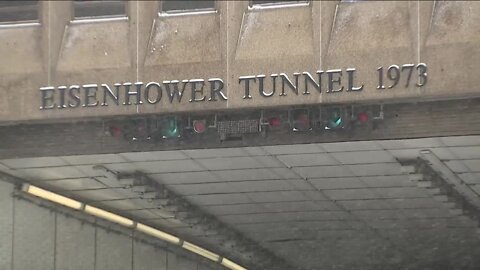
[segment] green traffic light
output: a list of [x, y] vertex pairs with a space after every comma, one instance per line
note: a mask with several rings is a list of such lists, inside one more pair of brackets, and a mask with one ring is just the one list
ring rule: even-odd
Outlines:
[[163, 138], [170, 138], [179, 137], [180, 135], [180, 130], [178, 126], [177, 121], [174, 117], [169, 117], [164, 120], [162, 124], [162, 134], [161, 134]]
[[340, 111], [336, 110], [335, 110], [330, 113], [327, 124], [327, 129], [334, 129], [343, 127], [344, 122]]

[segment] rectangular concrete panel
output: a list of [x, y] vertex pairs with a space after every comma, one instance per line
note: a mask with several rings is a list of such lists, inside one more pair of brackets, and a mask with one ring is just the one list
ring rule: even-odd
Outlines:
[[[389, 98], [418, 97], [422, 96], [421, 88], [412, 86], [416, 83], [411, 83], [406, 87], [407, 79], [402, 77], [401, 83], [396, 87], [391, 89], [377, 90], [378, 82], [377, 68], [382, 66], [387, 69], [390, 65], [416, 64], [414, 45], [412, 41], [416, 34], [411, 27], [409, 4], [403, 1], [375, 2], [366, 1], [360, 4], [340, 3], [337, 7], [334, 24], [332, 28], [325, 69], [346, 68], [356, 68], [358, 85], [364, 84], [363, 91], [324, 94], [322, 101], [326, 103], [347, 102], [366, 100], [373, 100]], [[391, 86], [390, 81], [385, 81], [386, 86]]]
[[69, 71], [78, 72], [87, 69], [126, 68], [130, 66], [130, 58], [128, 46], [117, 46], [119, 40], [127, 41], [128, 35], [128, 21], [126, 18], [115, 21], [107, 21], [94, 23], [82, 22], [70, 23], [66, 29], [58, 64], [58, 69], [62, 71]]
[[69, 164], [76, 165], [86, 165], [91, 164], [93, 159], [94, 160], [98, 162], [96, 163], [103, 163], [101, 164], [108, 163], [119, 163], [126, 162], [125, 158], [119, 155], [113, 154], [108, 154], [104, 155], [92, 155], [70, 156], [64, 156], [60, 158], [65, 161]]
[[13, 169], [17, 169], [38, 168], [45, 167], [60, 166], [64, 166], [68, 164], [59, 158], [55, 157], [43, 157], [41, 158], [31, 158], [15, 159], [11, 159], [3, 160], [2, 163], [9, 167]]
[[[238, 42], [235, 56], [235, 60], [242, 60], [263, 59], [267, 58], [274, 59], [280, 56], [289, 57], [295, 57], [301, 55], [313, 56], [313, 49], [312, 12], [310, 7], [306, 4], [299, 7], [280, 8], [264, 10], [252, 9], [244, 13], [241, 31], [237, 41]], [[267, 42], [258, 42], [260, 41], [269, 41]]]
[[366, 186], [365, 184], [356, 177], [335, 177], [333, 178], [326, 178], [312, 179], [310, 180], [311, 182], [316, 188], [321, 189], [332, 189], [353, 188], [365, 188]]
[[0, 269], [5, 270], [11, 270], [12, 261], [12, 245], [11, 247], [13, 236], [13, 199], [11, 193], [13, 190], [13, 185], [0, 181], [0, 246]]
[[[176, 151], [154, 151], [156, 152], [143, 153], [145, 152], [137, 153], [139, 152], [131, 153], [121, 153], [116, 157], [122, 157], [125, 161], [139, 162], [143, 161], [172, 160], [188, 159], [187, 155], [186, 157], [182, 152]], [[108, 162], [111, 163], [113, 162]]]
[[205, 265], [201, 264], [199, 264], [197, 270], [213, 270], [213, 268], [210, 268]]
[[220, 182], [225, 180], [215, 177], [212, 173], [207, 171], [203, 172], [194, 172], [176, 173], [154, 174], [150, 175], [153, 179], [160, 183], [165, 184], [189, 184], [193, 183], [212, 182], [216, 181]]
[[192, 261], [180, 256], [170, 252], [168, 252], [167, 255], [168, 261], [168, 265], [167, 270], [197, 270], [197, 262]]
[[216, 171], [215, 174], [225, 181], [244, 181], [263, 180], [290, 179], [297, 178], [298, 176], [290, 170], [286, 168], [272, 168], [268, 169], [262, 168], [257, 169], [252, 169], [232, 170]]
[[18, 170], [23, 178], [27, 179], [38, 180], [50, 180], [70, 178], [75, 178], [84, 177], [85, 175], [81, 172], [71, 167], [51, 167], [47, 168], [38, 168], [26, 169]]
[[133, 270], [167, 270], [167, 254], [164, 250], [154, 247], [154, 246], [137, 241], [134, 241], [133, 248]]
[[[457, 91], [452, 91], [453, 88], [462, 90], [461, 95], [465, 95], [469, 94], [478, 95], [478, 78], [475, 71], [480, 59], [480, 54], [478, 49], [479, 35], [478, 36], [480, 16], [479, 17], [480, 3], [473, 1], [464, 2], [458, 1], [441, 1], [436, 3], [433, 12], [429, 31], [425, 39], [425, 47], [420, 56], [423, 61], [431, 66], [428, 76], [432, 77], [431, 83], [427, 89], [428, 94], [438, 96], [449, 96], [458, 95]], [[440, 80], [432, 78], [442, 78]]]
[[262, 158], [254, 157], [253, 158], [247, 157], [237, 157], [223, 158], [201, 159], [197, 161], [205, 167], [210, 170], [240, 169], [261, 168], [268, 168], [281, 167], [284, 165], [278, 161], [274, 158], [266, 156]]
[[198, 14], [193, 18], [189, 16], [176, 16], [160, 15], [155, 21], [154, 31], [148, 45], [147, 56], [145, 60], [145, 65], [148, 66], [184, 63], [194, 63], [220, 61], [221, 57], [220, 30], [218, 32], [219, 24], [219, 14], [214, 11], [209, 14]]
[[47, 209], [38, 206], [30, 202], [23, 200], [16, 200], [14, 209], [15, 213], [14, 218], [14, 223], [13, 262], [13, 269], [18, 270], [32, 269], [39, 270], [50, 270], [54, 269], [55, 230], [55, 214]]
[[57, 218], [56, 251], [55, 256], [55, 267], [59, 270], [89, 270], [94, 269], [95, 261], [95, 228], [92, 226], [87, 224], [83, 224], [77, 219], [67, 217], [59, 214]]
[[305, 154], [289, 155], [285, 155], [277, 156], [278, 159], [287, 166], [291, 167], [302, 166], [312, 166], [319, 165], [317, 166], [326, 165], [336, 165], [339, 163], [334, 159], [330, 155], [325, 153], [319, 154]]
[[97, 229], [96, 242], [96, 265], [95, 269], [110, 270], [132, 270], [132, 238], [112, 232], [109, 232], [103, 229]]
[[122, 190], [118, 189], [100, 189], [96, 190], [88, 190], [76, 191], [72, 193], [76, 195], [84, 200], [93, 201], [116, 200], [122, 199], [126, 199], [126, 196], [121, 193]]
[[[23, 27], [11, 27], [2, 29], [0, 36], [0, 51], [2, 51], [2, 64], [0, 67], [0, 74], [22, 73], [20, 74], [29, 73], [34, 73], [42, 71], [42, 51], [38, 49], [41, 48], [41, 31], [40, 24], [30, 24], [29, 26]], [[28, 59], [28, 61], [19, 61], [19, 59]]]
[[298, 167], [293, 169], [300, 175], [300, 176], [308, 178], [314, 178], [335, 177], [350, 177], [354, 175], [348, 170], [341, 166], [323, 166], [320, 168], [315, 166], [313, 167]]
[[74, 179], [57, 180], [53, 181], [45, 181], [43, 184], [47, 187], [51, 189], [54, 188], [68, 190], [75, 190], [92, 189], [96, 189], [105, 188], [106, 186], [94, 178], [76, 178]]
[[204, 169], [191, 160], [183, 160], [181, 161], [163, 161], [141, 162], [135, 163], [135, 167], [147, 173], [154, 173], [175, 172], [198, 171], [202, 171]]

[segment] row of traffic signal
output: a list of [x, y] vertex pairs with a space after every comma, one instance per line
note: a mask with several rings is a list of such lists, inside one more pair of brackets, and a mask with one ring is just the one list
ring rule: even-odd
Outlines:
[[328, 131], [349, 130], [357, 126], [366, 126], [374, 121], [383, 119], [383, 106], [338, 107], [297, 108], [284, 110], [255, 111], [247, 113], [218, 114], [181, 117], [177, 116], [155, 117], [149, 117], [112, 122], [108, 126], [107, 134], [117, 138], [124, 138], [131, 141], [145, 141], [178, 138], [184, 135], [198, 135], [206, 133], [219, 135], [221, 140], [226, 140], [230, 138], [240, 138], [247, 134], [260, 133], [264, 135], [268, 132], [285, 131], [301, 132], [318, 131]]

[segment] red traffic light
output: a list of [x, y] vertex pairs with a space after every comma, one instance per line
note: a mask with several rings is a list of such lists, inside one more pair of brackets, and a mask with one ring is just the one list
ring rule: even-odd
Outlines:
[[281, 126], [281, 120], [278, 118], [273, 118], [269, 119], [269, 125], [273, 127], [277, 127]]
[[193, 123], [193, 128], [196, 133], [204, 133], [206, 130], [206, 121], [204, 120], [194, 120]]
[[112, 137], [119, 138], [123, 135], [122, 129], [119, 127], [115, 126], [111, 126], [109, 129], [110, 134]]
[[361, 112], [357, 114], [357, 120], [361, 123], [365, 123], [369, 121], [369, 115], [365, 112]]

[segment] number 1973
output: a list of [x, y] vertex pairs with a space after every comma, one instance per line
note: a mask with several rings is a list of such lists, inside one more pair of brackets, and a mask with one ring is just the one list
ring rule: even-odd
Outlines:
[[[377, 89], [381, 89], [392, 88], [403, 82], [406, 89], [411, 84], [412, 77], [416, 80], [415, 84], [418, 88], [426, 85], [427, 81], [427, 65], [423, 63], [416, 64], [418, 65], [410, 64], [405, 64], [400, 67], [397, 65], [392, 65], [387, 68], [386, 73], [386, 77], [391, 84], [386, 86], [384, 82], [385, 76], [384, 71], [384, 67], [380, 67], [377, 69], [378, 75], [378, 84]], [[406, 79], [400, 79], [404, 77]]]

